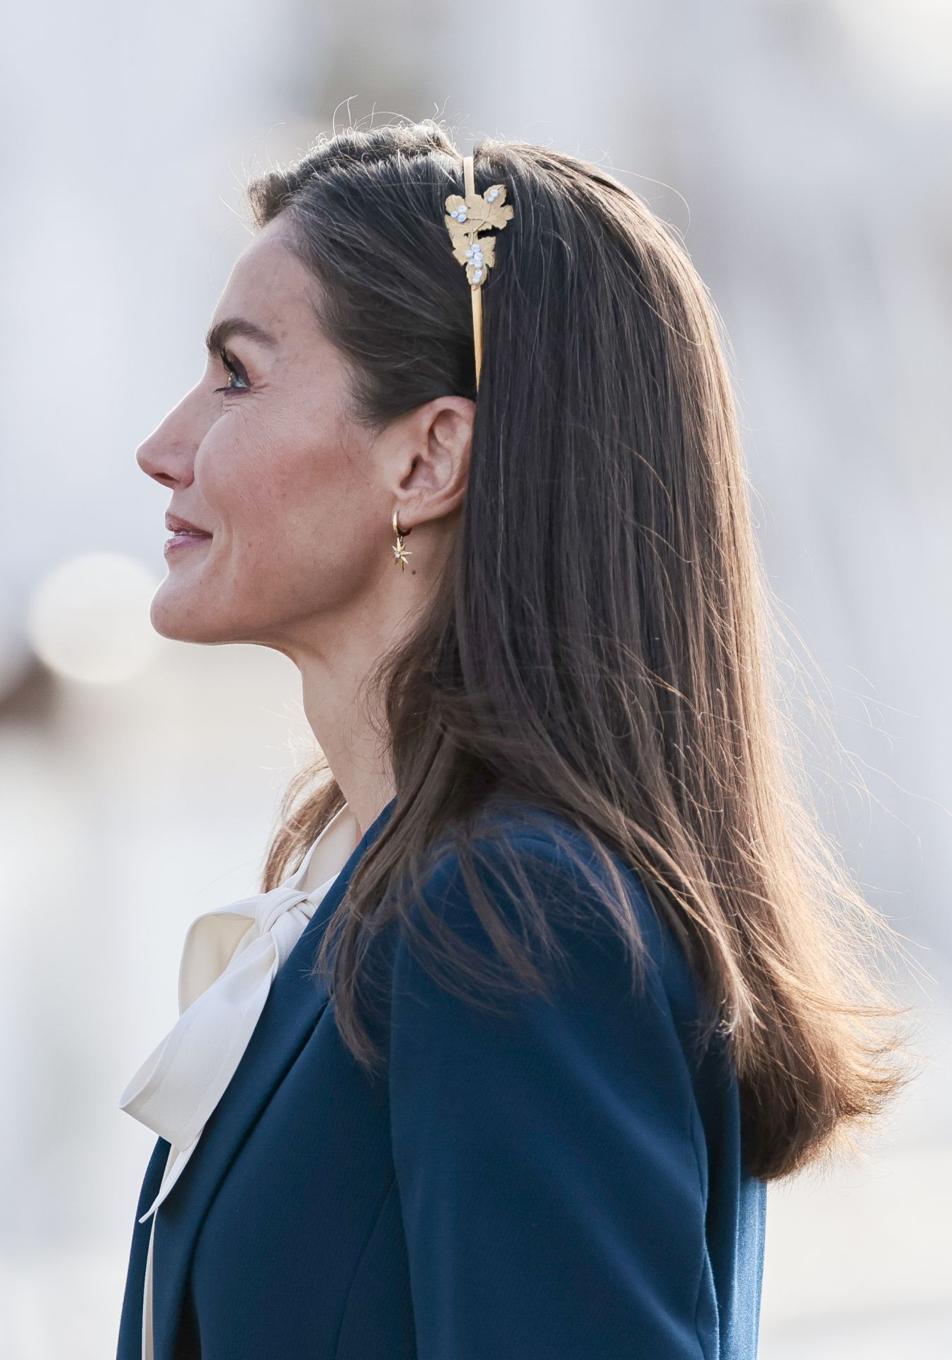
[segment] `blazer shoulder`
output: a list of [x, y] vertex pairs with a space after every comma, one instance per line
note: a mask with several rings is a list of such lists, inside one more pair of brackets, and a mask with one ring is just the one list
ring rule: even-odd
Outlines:
[[[403, 944], [421, 961], [430, 955], [430, 945], [436, 938], [467, 955], [469, 949], [498, 965], [506, 958], [506, 942], [515, 939], [547, 976], [553, 961], [561, 980], [574, 973], [611, 990], [632, 988], [639, 971], [647, 989], [663, 994], [677, 1018], [690, 1020], [699, 1002], [695, 980], [678, 937], [650, 894], [641, 875], [612, 848], [561, 812], [541, 804], [497, 795], [480, 809], [462, 836], [441, 838], [425, 866], [423, 890], [410, 906], [410, 939]], [[526, 910], [529, 893], [539, 910]]]
[[[484, 818], [465, 843], [474, 853], [441, 846], [408, 913], [429, 937], [451, 933], [458, 964], [462, 941], [482, 963], [506, 953], [498, 918], [519, 944], [534, 941], [523, 893], [530, 888], [568, 956], [548, 996], [521, 992], [494, 1015], [448, 986], [408, 934], [398, 940], [393, 981], [388, 1079], [391, 1141], [410, 1272], [419, 1360], [479, 1360], [488, 1355], [621, 1356], [637, 1336], [642, 1353], [680, 1359], [715, 1353], [716, 1336], [700, 1304], [705, 1258], [706, 1160], [692, 1076], [652, 941], [650, 901], [634, 875], [620, 875], [628, 902], [605, 909], [600, 891], [608, 880], [580, 829], [533, 813], [520, 815]], [[647, 939], [644, 987], [632, 993], [627, 956], [611, 918], [612, 910], [634, 911]], [[474, 873], [486, 902], [471, 892]]]

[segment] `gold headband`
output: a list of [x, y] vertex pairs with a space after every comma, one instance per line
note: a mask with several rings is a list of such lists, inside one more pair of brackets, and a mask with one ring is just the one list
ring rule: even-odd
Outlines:
[[464, 265], [471, 290], [477, 392], [482, 360], [482, 328], [481, 289], [489, 268], [495, 263], [495, 235], [477, 239], [478, 231], [504, 228], [513, 215], [513, 207], [505, 203], [506, 187], [502, 183], [491, 185], [480, 196], [475, 193], [473, 159], [471, 155], [463, 158], [464, 187], [465, 198], [454, 193], [445, 198], [446, 215], [444, 220], [451, 238], [454, 257]]

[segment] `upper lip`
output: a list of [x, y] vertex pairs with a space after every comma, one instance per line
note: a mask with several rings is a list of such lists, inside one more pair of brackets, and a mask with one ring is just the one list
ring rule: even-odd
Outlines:
[[203, 534], [207, 534], [208, 532], [184, 519], [167, 512], [165, 519], [165, 524], [167, 529], [172, 532], [181, 531]]

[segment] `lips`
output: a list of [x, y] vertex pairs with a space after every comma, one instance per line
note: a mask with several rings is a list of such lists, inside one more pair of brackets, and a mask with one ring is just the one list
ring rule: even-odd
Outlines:
[[165, 518], [166, 528], [177, 536], [183, 535], [207, 538], [213, 536], [198, 526], [175, 515], [167, 514]]

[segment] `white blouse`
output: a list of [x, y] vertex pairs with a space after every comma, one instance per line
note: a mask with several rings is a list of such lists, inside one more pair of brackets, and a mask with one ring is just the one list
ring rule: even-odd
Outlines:
[[346, 802], [332, 817], [307, 852], [298, 870], [274, 888], [202, 914], [188, 927], [182, 951], [178, 985], [179, 1019], [123, 1090], [118, 1106], [171, 1143], [159, 1191], [139, 1223], [153, 1215], [146, 1263], [142, 1315], [142, 1360], [153, 1360], [152, 1315], [152, 1261], [156, 1210], [170, 1191], [198, 1143], [205, 1124], [232, 1078], [262, 1011], [274, 977], [361, 839], [356, 817]]

